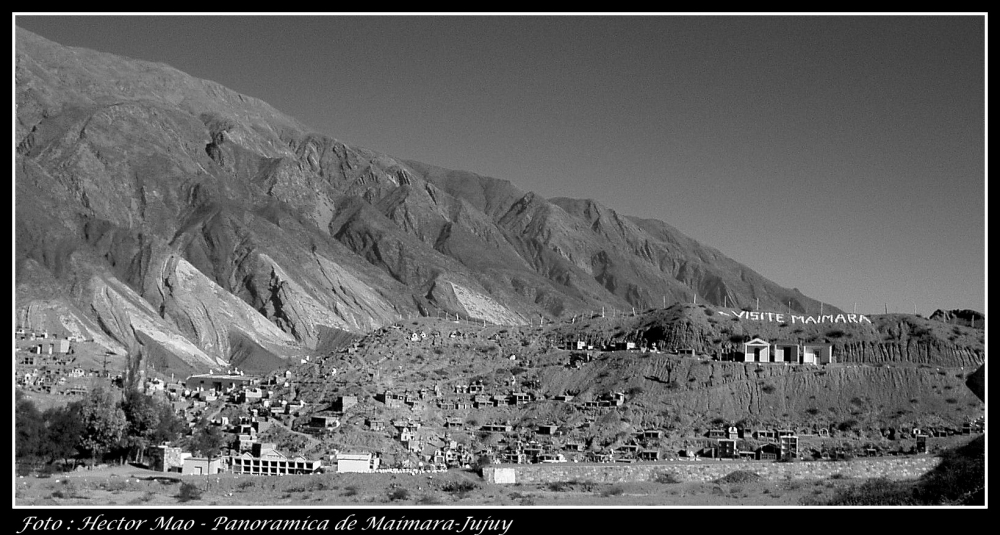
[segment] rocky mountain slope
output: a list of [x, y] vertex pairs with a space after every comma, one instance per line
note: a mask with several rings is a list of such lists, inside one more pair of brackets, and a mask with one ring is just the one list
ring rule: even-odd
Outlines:
[[[360, 338], [352, 346], [293, 367], [293, 390], [287, 397], [305, 400], [313, 411], [323, 413], [342, 395], [356, 395], [359, 405], [346, 413], [335, 438], [341, 446], [402, 453], [399, 443], [375, 432], [363, 432], [366, 420], [378, 416], [388, 421], [414, 419], [433, 429], [443, 429], [447, 418], [460, 420], [468, 433], [483, 424], [505, 422], [530, 431], [538, 425], [557, 425], [570, 438], [601, 447], [627, 441], [637, 430], [666, 429], [661, 446], [677, 449], [712, 429], [734, 424], [798, 430], [802, 434], [816, 434], [820, 428], [829, 430], [835, 438], [870, 440], [890, 428], [901, 432], [912, 428], [957, 427], [981, 414], [984, 404], [965, 384], [985, 359], [981, 331], [965, 327], [934, 328], [936, 322], [908, 315], [873, 316], [871, 322], [818, 324], [780, 326], [744, 319], [728, 320], [729, 328], [771, 339], [799, 339], [832, 343], [837, 364], [821, 366], [744, 363], [706, 358], [705, 353], [724, 353], [732, 341], [717, 340], [708, 332], [726, 309], [678, 304], [664, 311], [651, 311], [634, 317], [571, 319], [566, 322], [511, 327], [487, 326], [428, 318], [389, 325]], [[691, 341], [698, 337], [707, 345], [695, 357], [664, 353], [565, 349], [566, 343], [582, 339], [598, 344], [629, 340], [666, 347], [680, 339]], [[455, 386], [480, 384], [485, 397], [520, 392], [532, 395], [533, 402], [496, 408], [488, 403], [473, 408], [441, 405], [441, 401], [471, 401], [472, 394], [456, 394]], [[615, 410], [587, 408], [584, 403], [615, 392], [624, 393], [624, 403]], [[428, 394], [416, 403], [392, 406], [380, 400], [387, 389], [397, 395], [416, 396], [422, 390]], [[862, 360], [856, 356], [855, 344], [874, 347], [883, 358]]]
[[544, 199], [502, 180], [396, 159], [319, 134], [263, 102], [166, 66], [57, 44], [18, 28], [15, 41], [15, 218], [16, 306], [21, 322], [85, 334], [119, 353], [135, 343], [166, 365], [203, 369], [245, 359], [266, 367], [292, 355], [324, 346], [344, 332], [363, 333], [409, 316], [447, 313], [497, 324], [523, 324], [537, 317], [567, 316], [604, 307], [627, 310], [698, 298], [707, 303], [817, 311], [821, 303], [771, 281], [661, 222], [627, 217], [590, 200]]

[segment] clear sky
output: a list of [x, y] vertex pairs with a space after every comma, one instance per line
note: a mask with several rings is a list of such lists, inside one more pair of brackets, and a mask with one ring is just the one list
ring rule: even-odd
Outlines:
[[938, 308], [986, 309], [985, 16], [346, 16], [16, 16], [17, 25], [59, 43], [160, 62], [261, 99], [326, 135], [398, 157], [505, 179], [547, 197], [592, 198], [624, 214], [662, 220], [781, 284], [848, 310], [877, 313], [883, 310], [929, 314]]

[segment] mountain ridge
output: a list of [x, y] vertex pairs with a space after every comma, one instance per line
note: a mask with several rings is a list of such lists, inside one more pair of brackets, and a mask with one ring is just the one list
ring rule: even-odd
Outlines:
[[[62, 46], [17, 27], [15, 42], [15, 249], [18, 310], [55, 310], [42, 305], [62, 300], [59, 323], [100, 325], [116, 351], [157, 340], [161, 349], [184, 353], [184, 363], [195, 368], [229, 363], [235, 354], [275, 356], [254, 361], [273, 362], [323, 346], [328, 332], [367, 332], [411, 315], [447, 314], [496, 323], [525, 323], [541, 315], [552, 318], [601, 308], [638, 309], [698, 299], [712, 303], [805, 311], [819, 309], [820, 302], [773, 283], [751, 269], [686, 236], [662, 221], [625, 216], [592, 200], [545, 199], [506, 180], [396, 158], [317, 133], [262, 101], [161, 64]], [[180, 351], [178, 335], [200, 351]], [[60, 296], [45, 289], [53, 284], [65, 289]], [[122, 298], [104, 299], [110, 287]]]

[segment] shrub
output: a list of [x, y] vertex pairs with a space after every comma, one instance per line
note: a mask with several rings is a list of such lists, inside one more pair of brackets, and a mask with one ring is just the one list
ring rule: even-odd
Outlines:
[[112, 480], [107, 482], [104, 486], [105, 490], [114, 493], [119, 493], [127, 489], [128, 485], [124, 481], [116, 480]]
[[410, 499], [410, 494], [408, 490], [404, 488], [396, 488], [390, 492], [388, 496], [390, 501], [404, 501]]
[[555, 492], [563, 492], [568, 490], [572, 487], [566, 482], [550, 482], [547, 486], [548, 490]]
[[675, 484], [683, 482], [674, 472], [667, 471], [665, 472], [659, 472], [655, 473], [653, 478], [655, 482], [662, 484]]
[[716, 483], [735, 484], [742, 484], [756, 482], [760, 480], [761, 476], [754, 472], [746, 470], [738, 470], [716, 480]]
[[777, 389], [772, 385], [769, 384], [762, 387], [762, 391], [769, 394], [774, 392]]
[[605, 489], [601, 492], [601, 496], [604, 497], [618, 496], [624, 494], [624, 489], [620, 486], [616, 485], [609, 488]]
[[860, 485], [854, 486], [839, 490], [836, 494], [827, 504], [832, 505], [855, 506], [893, 506], [920, 505], [914, 496], [912, 482], [894, 481], [884, 478], [871, 479]]
[[842, 432], [846, 432], [855, 429], [859, 423], [853, 419], [849, 419], [844, 421], [837, 425], [837, 429]]
[[187, 482], [183, 482], [179, 490], [177, 497], [180, 502], [184, 503], [189, 501], [200, 500], [202, 497], [202, 492], [198, 487], [191, 483]]
[[461, 481], [459, 482], [451, 482], [442, 487], [445, 492], [463, 495], [475, 490], [480, 486], [472, 481]]

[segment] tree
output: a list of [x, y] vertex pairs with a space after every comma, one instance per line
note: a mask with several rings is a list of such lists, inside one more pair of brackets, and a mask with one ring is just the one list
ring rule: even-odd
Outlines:
[[82, 449], [90, 453], [92, 463], [116, 446], [120, 445], [125, 433], [127, 422], [124, 411], [120, 407], [117, 395], [102, 388], [98, 388], [91, 392], [87, 399], [83, 402], [81, 414], [84, 429], [81, 438], [80, 445]]
[[125, 394], [122, 406], [128, 425], [126, 432], [126, 445], [135, 456], [136, 461], [142, 462], [144, 452], [149, 446], [175, 440], [183, 428], [183, 422], [178, 418], [169, 404], [135, 390]]
[[[212, 460], [220, 454], [225, 440], [219, 428], [209, 423], [207, 420], [203, 419], [200, 423], [197, 430], [193, 436], [190, 446], [193, 451], [207, 458], [210, 467]], [[211, 474], [206, 469], [206, 477]]]
[[77, 453], [77, 449], [84, 431], [83, 415], [83, 402], [76, 401], [63, 407], [46, 410], [42, 417], [46, 423], [46, 433], [47, 439], [45, 449], [47, 457], [52, 461], [74, 457]]
[[15, 456], [16, 460], [33, 462], [43, 455], [43, 451], [45, 440], [45, 425], [41, 414], [33, 402], [18, 391], [16, 395], [15, 416]]

